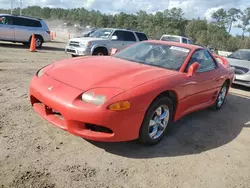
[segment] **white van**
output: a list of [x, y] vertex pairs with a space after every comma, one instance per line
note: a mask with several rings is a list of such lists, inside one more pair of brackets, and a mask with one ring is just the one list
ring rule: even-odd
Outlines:
[[193, 44], [193, 41], [190, 39], [186, 37], [174, 35], [168, 35], [164, 34], [160, 39], [160, 40], [165, 41], [176, 42], [189, 44]]

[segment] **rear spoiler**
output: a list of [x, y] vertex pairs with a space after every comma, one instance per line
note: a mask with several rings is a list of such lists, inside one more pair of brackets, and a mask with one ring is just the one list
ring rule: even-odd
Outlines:
[[218, 62], [222, 64], [226, 67], [230, 67], [230, 65], [226, 58], [223, 57], [215, 54], [213, 54], [213, 56]]

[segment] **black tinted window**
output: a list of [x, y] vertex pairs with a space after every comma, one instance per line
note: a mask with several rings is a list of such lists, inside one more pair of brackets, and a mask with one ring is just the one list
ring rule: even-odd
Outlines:
[[0, 17], [0, 24], [9, 25], [13, 25], [13, 21], [11, 17], [7, 16], [4, 16]]
[[185, 43], [187, 43], [187, 39], [186, 38], [182, 38], [182, 42]]
[[115, 31], [113, 34], [113, 36], [117, 36], [117, 40], [120, 41], [124, 41], [124, 35], [122, 31]]
[[22, 26], [31, 27], [42, 27], [40, 22], [39, 21], [23, 18], [15, 17], [14, 19], [13, 17], [14, 23], [14, 25]]
[[124, 40], [127, 41], [136, 41], [136, 39], [134, 33], [127, 31], [123, 31], [124, 33]]
[[136, 41], [136, 39], [133, 33], [128, 31], [115, 31], [113, 35], [113, 36], [117, 36], [117, 40], [120, 41]]
[[136, 34], [139, 40], [141, 41], [148, 40], [147, 36], [143, 33], [136, 32]]

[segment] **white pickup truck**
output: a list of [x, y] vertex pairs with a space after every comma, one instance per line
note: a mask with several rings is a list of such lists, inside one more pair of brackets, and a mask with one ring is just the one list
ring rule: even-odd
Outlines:
[[92, 33], [89, 37], [75, 38], [69, 40], [65, 49], [65, 52], [71, 54], [72, 56], [73, 57], [89, 55], [109, 55], [111, 51], [112, 48], [116, 48], [118, 50], [123, 48], [134, 43], [139, 42], [144, 40], [148, 40], [148, 38], [145, 33], [140, 32], [122, 29], [106, 28], [102, 28], [104, 29], [99, 29]]

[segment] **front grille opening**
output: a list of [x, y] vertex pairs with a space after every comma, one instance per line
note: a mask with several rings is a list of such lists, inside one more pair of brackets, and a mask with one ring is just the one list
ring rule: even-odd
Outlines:
[[249, 70], [249, 69], [243, 67], [233, 66], [231, 66], [235, 68], [235, 74], [244, 74], [250, 71]]
[[89, 130], [97, 132], [110, 133], [110, 134], [114, 132], [110, 129], [102, 126], [91, 124], [86, 123], [85, 125], [87, 130], [88, 128]]
[[243, 83], [250, 84], [250, 81], [241, 80], [235, 79], [235, 81]]
[[42, 103], [40, 101], [33, 96], [30, 96], [30, 100], [32, 105], [36, 103]]

